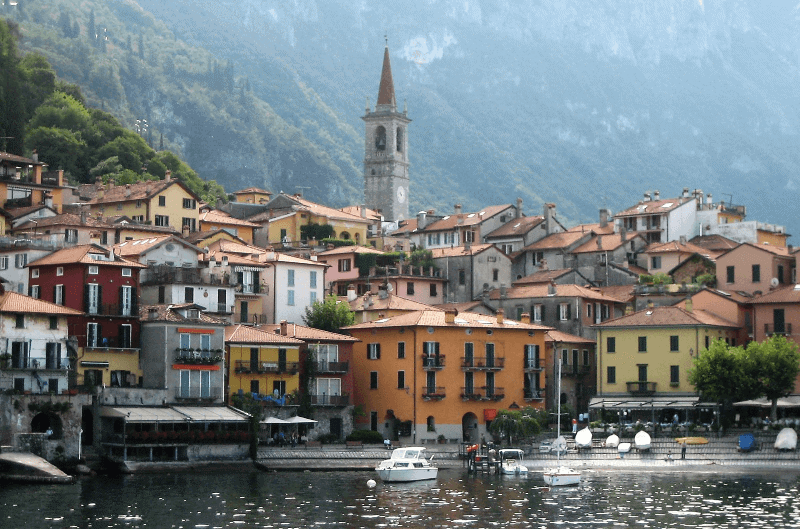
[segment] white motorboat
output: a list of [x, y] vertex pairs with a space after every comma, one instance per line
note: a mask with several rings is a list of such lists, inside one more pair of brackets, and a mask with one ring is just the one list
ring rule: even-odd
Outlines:
[[407, 447], [394, 449], [391, 455], [390, 459], [383, 460], [376, 468], [377, 473], [382, 480], [386, 482], [406, 482], [435, 479], [438, 473], [438, 468], [432, 464], [430, 460], [426, 459], [424, 455], [426, 449], [423, 447]]
[[612, 434], [607, 438], [605, 442], [605, 446], [608, 447], [614, 448], [618, 447], [620, 443], [620, 439], [619, 438], [616, 434]]
[[635, 435], [634, 440], [634, 444], [637, 450], [641, 451], [645, 451], [650, 449], [651, 445], [651, 438], [649, 434], [644, 431], [640, 431]]
[[575, 442], [576, 446], [580, 449], [585, 449], [592, 448], [592, 439], [593, 437], [590, 429], [587, 427], [577, 432], [575, 436]]
[[[561, 399], [558, 397], [557, 416], [557, 439], [556, 443], [557, 465], [556, 467], [545, 469], [543, 473], [543, 478], [546, 484], [550, 486], [565, 486], [576, 485], [580, 484], [581, 472], [560, 464], [561, 446], [566, 447], [566, 440], [560, 435], [561, 417]], [[557, 384], [556, 395], [561, 395], [561, 362], [556, 360], [558, 374], [556, 378]]]
[[522, 464], [524, 457], [523, 451], [519, 449], [500, 449], [498, 452], [498, 456], [500, 460], [500, 473], [508, 475], [526, 475], [528, 472], [528, 468]]

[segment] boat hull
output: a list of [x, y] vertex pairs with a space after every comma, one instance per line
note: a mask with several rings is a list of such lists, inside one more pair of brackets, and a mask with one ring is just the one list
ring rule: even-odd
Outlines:
[[377, 468], [376, 471], [383, 482], [409, 482], [436, 479], [438, 472], [438, 467], [427, 467], [425, 468]]
[[574, 486], [579, 485], [581, 476], [580, 472], [564, 467], [561, 467], [547, 470], [543, 473], [543, 477], [546, 484], [550, 486]]
[[528, 472], [528, 468], [522, 465], [516, 465], [512, 466], [501, 466], [500, 470], [502, 474], [507, 475], [526, 475]]

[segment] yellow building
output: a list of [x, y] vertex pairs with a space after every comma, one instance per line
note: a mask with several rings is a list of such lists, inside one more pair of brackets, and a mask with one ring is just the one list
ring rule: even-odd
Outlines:
[[597, 332], [597, 395], [589, 406], [594, 409], [615, 408], [627, 411], [646, 408], [641, 417], [633, 416], [642, 420], [670, 420], [680, 409], [690, 407], [698, 400], [695, 389], [688, 381], [689, 372], [693, 365], [693, 358], [718, 338], [730, 342], [736, 338], [738, 325], [703, 310], [694, 310], [690, 301], [685, 308], [670, 306], [650, 308], [593, 326]]
[[229, 398], [238, 393], [251, 394], [266, 405], [286, 403], [286, 396], [299, 391], [300, 349], [304, 341], [278, 333], [264, 331], [252, 326], [238, 324], [226, 327], [225, 332], [227, 376], [227, 386], [230, 392]]
[[491, 438], [487, 428], [499, 410], [527, 406], [542, 408], [544, 404], [544, 361], [545, 335], [548, 327], [505, 319], [501, 310], [496, 317], [455, 311], [423, 310], [351, 326], [345, 329], [359, 341], [353, 346], [354, 404], [362, 406], [366, 414], [358, 419], [355, 427], [381, 431], [385, 438], [411, 443], [436, 443], [440, 437], [452, 443], [473, 442]]
[[291, 245], [297, 244], [304, 239], [300, 228], [310, 224], [329, 225], [333, 228], [332, 238], [352, 240], [359, 244], [364, 244], [367, 240], [368, 227], [374, 223], [372, 219], [348, 213], [303, 199], [300, 195], [288, 195], [281, 193], [270, 201], [267, 205], [267, 211], [249, 218], [250, 222], [258, 223], [262, 227], [256, 232], [255, 243], [260, 246], [284, 244]]
[[177, 179], [172, 179], [168, 170], [163, 181], [146, 181], [117, 186], [111, 183], [106, 187], [99, 183], [94, 186], [93, 197], [86, 203], [91, 215], [110, 216], [125, 215], [135, 222], [165, 227], [169, 226], [181, 233], [197, 231], [199, 223], [199, 198]]
[[235, 218], [225, 212], [215, 209], [205, 207], [200, 211], [199, 222], [199, 231], [204, 232], [210, 232], [216, 230], [223, 230], [231, 234], [240, 238], [248, 244], [252, 244], [253, 240], [253, 231], [261, 226], [258, 224]]
[[249, 188], [233, 192], [236, 202], [258, 204], [266, 204], [272, 195], [269, 191], [255, 187], [251, 187]]
[[40, 162], [36, 154], [30, 159], [4, 152], [0, 152], [0, 206], [7, 209], [39, 205], [46, 205], [53, 208], [57, 213], [61, 213], [67, 188], [63, 174], [63, 170], [49, 171], [43, 171], [47, 164]]

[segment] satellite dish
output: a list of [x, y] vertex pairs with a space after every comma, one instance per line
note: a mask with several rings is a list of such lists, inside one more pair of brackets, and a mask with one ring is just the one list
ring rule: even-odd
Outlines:
[[777, 277], [773, 277], [770, 281], [770, 284], [773, 288], [778, 286], [779, 284], [779, 280]]

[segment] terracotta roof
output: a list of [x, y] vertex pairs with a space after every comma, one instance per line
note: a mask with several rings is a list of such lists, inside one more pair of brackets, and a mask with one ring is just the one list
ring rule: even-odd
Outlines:
[[295, 338], [269, 332], [265, 330], [248, 325], [236, 324], [225, 328], [225, 343], [248, 344], [275, 344], [300, 345], [304, 342]]
[[31, 165], [48, 165], [42, 162], [37, 162], [32, 159], [27, 158], [9, 153], [0, 150], [0, 162], [4, 161], [8, 161], [22, 164]]
[[633, 264], [628, 264], [628, 269], [632, 272], [639, 275], [644, 275], [649, 274], [649, 271], [646, 269]]
[[374, 248], [361, 246], [342, 246], [321, 252], [317, 255], [321, 256], [344, 255], [352, 253], [359, 254], [377, 254], [382, 255], [385, 253]]
[[509, 237], [523, 235], [544, 222], [544, 216], [533, 216], [531, 217], [522, 217], [513, 219], [497, 229], [485, 236], [486, 239], [504, 237]]
[[[571, 251], [571, 253], [591, 253], [605, 251], [612, 251], [629, 242], [635, 238], [642, 238], [639, 236], [630, 237], [626, 235], [625, 241], [622, 240], [621, 234], [615, 233], [604, 235], [596, 235], [586, 242]], [[598, 240], [600, 244], [598, 246]]]
[[497, 247], [492, 244], [472, 244], [468, 249], [463, 246], [459, 246], [443, 248], [436, 248], [430, 249], [433, 258], [458, 257], [463, 256], [476, 255], [492, 248], [496, 249], [499, 254], [507, 258], [510, 258], [501, 252]]
[[103, 197], [98, 197], [97, 189], [95, 185], [95, 194], [87, 204], [103, 204], [121, 202], [127, 202], [148, 199], [160, 193], [173, 184], [180, 184], [179, 180], [171, 179], [172, 180], [142, 181], [131, 184], [107, 186], [104, 190]]
[[641, 201], [636, 205], [614, 215], [616, 218], [628, 216], [649, 215], [668, 212], [680, 206], [689, 201], [693, 201], [695, 198], [672, 198], [660, 200]]
[[356, 311], [373, 310], [403, 310], [408, 311], [431, 310], [440, 310], [429, 305], [392, 294], [388, 294], [387, 297], [383, 298], [376, 294], [369, 295], [362, 295], [349, 303], [351, 310]]
[[390, 60], [388, 45], [385, 47], [382, 70], [380, 81], [377, 103], [379, 105], [390, 105], [395, 106], [395, 95]]
[[147, 268], [147, 266], [133, 261], [128, 260], [111, 253], [113, 260], [109, 261], [92, 259], [91, 255], [95, 255], [99, 254], [108, 257], [110, 251], [101, 246], [93, 244], [80, 245], [62, 249], [54, 252], [28, 264], [29, 268], [40, 266], [67, 264], [81, 264], [118, 267], [135, 268]]
[[[549, 285], [545, 284], [535, 284], [531, 285], [517, 286], [507, 289], [506, 294], [506, 299], [551, 298], [573, 298], [577, 297], [599, 301], [615, 303], [620, 303], [618, 299], [610, 297], [592, 289], [576, 285], [555, 285], [556, 294], [552, 295], [549, 294]], [[494, 289], [489, 293], [489, 298], [493, 300], [501, 300], [501, 293], [500, 289]]]
[[712, 252], [705, 248], [697, 246], [688, 242], [684, 244], [679, 241], [671, 241], [663, 243], [652, 243], [645, 248], [644, 253], [652, 254], [657, 253], [686, 253], [690, 254], [695, 253], [712, 258], [718, 254], [717, 252]]
[[449, 231], [457, 227], [464, 227], [478, 225], [485, 220], [494, 216], [507, 209], [513, 207], [509, 204], [501, 205], [488, 206], [480, 211], [473, 213], [464, 213], [444, 216], [444, 217], [429, 224], [423, 229], [418, 231], [424, 232], [439, 231]]
[[15, 230], [35, 228], [41, 228], [55, 226], [60, 226], [94, 227], [115, 228], [112, 224], [103, 218], [98, 218], [86, 215], [85, 222], [81, 223], [81, 215], [66, 213], [53, 216], [37, 218], [33, 220], [29, 220], [16, 227]]
[[339, 209], [341, 211], [351, 215], [355, 215], [361, 217], [362, 212], [362, 209], [365, 210], [365, 217], [362, 217], [372, 221], [382, 221], [382, 215], [375, 210], [363, 207], [364, 206], [347, 206]]
[[0, 293], [0, 312], [7, 313], [21, 313], [51, 315], [80, 315], [85, 313], [76, 310], [47, 301], [34, 298], [11, 291]]
[[54, 214], [57, 213], [54, 209], [47, 206], [39, 204], [30, 206], [13, 208], [7, 208], [6, 211], [15, 219], [37, 211], [43, 209], [47, 209], [53, 212]]
[[578, 242], [579, 240], [587, 235], [586, 233], [578, 232], [558, 232], [550, 235], [524, 248], [523, 251], [534, 250], [557, 249], [567, 247]]
[[479, 301], [474, 301], [458, 303], [447, 303], [434, 305], [433, 307], [438, 309], [445, 310], [456, 309], [459, 313], [464, 312], [469, 312], [473, 309], [480, 307], [488, 309], [492, 312], [496, 312], [494, 308], [490, 306], [483, 303], [483, 301], [477, 300]]
[[574, 269], [559, 269], [555, 270], [541, 270], [517, 280], [511, 284], [515, 286], [521, 286], [531, 284], [537, 284], [541, 283], [548, 284], [552, 281], [567, 274], [574, 272]]
[[[199, 322], [204, 324], [229, 325], [226, 321], [209, 316], [204, 311], [205, 307], [191, 303], [167, 305], [163, 304], [159, 305], [139, 305], [140, 321], [143, 323], [154, 321], [179, 323], [184, 322]], [[200, 318], [196, 320], [183, 317], [178, 311], [182, 309], [198, 309]]]
[[603, 235], [615, 233], [615, 227], [613, 222], [609, 221], [605, 226], [601, 227], [599, 223], [580, 224], [566, 230], [570, 232], [575, 232], [586, 233], [591, 232], [595, 234], [599, 234]]
[[[753, 296], [747, 293], [735, 291], [727, 291], [708, 287], [704, 287], [692, 295], [692, 298], [703, 292], [707, 292], [725, 299], [731, 300], [741, 304], [748, 304], [753, 300]], [[679, 302], [682, 307], [686, 300]]]
[[220, 210], [213, 209], [212, 210], [201, 213], [199, 217], [200, 222], [205, 222], [209, 223], [222, 224], [252, 228], [259, 228], [261, 225], [232, 217], [232, 216], [225, 212]]
[[204, 253], [202, 249], [191, 244], [180, 238], [173, 235], [168, 235], [149, 238], [138, 239], [125, 241], [117, 244], [112, 247], [115, 253], [123, 257], [134, 256], [138, 256], [154, 248], [166, 243], [171, 242], [185, 246], [195, 251], [199, 254]]
[[[304, 211], [314, 215], [331, 219], [368, 224], [375, 222], [371, 219], [365, 219], [358, 215], [351, 214], [326, 206], [309, 201], [297, 195], [292, 196], [283, 194], [281, 195], [297, 203], [296, 208], [292, 208], [294, 212], [300, 211]], [[275, 211], [268, 210], [251, 217], [247, 220], [262, 224], [275, 217]], [[278, 211], [286, 208], [280, 208]]]
[[548, 331], [545, 336], [545, 341], [548, 343], [558, 342], [559, 343], [572, 343], [595, 344], [596, 340], [587, 339], [580, 336], [574, 335], [553, 329]]
[[445, 323], [445, 311], [435, 310], [424, 310], [411, 312], [393, 317], [381, 319], [355, 325], [345, 328], [349, 330], [383, 328], [421, 326], [426, 327], [465, 327], [495, 329], [544, 330], [549, 330], [550, 327], [534, 324], [527, 324], [505, 318], [503, 323], [498, 323], [496, 317], [466, 312], [457, 314], [454, 323]]
[[195, 244], [199, 243], [199, 242], [213, 237], [216, 235], [221, 233], [227, 236], [229, 240], [233, 240], [243, 244], [247, 244], [246, 241], [221, 228], [217, 228], [209, 231], [200, 231], [192, 232], [182, 238], [188, 242]]
[[712, 251], [725, 251], [737, 247], [739, 243], [720, 235], [712, 234], [713, 235], [700, 236], [696, 236], [688, 241], [690, 243]]
[[609, 328], [620, 327], [663, 327], [686, 326], [695, 326], [699, 325], [719, 327], [738, 328], [737, 324], [702, 310], [694, 310], [690, 312], [682, 308], [674, 306], [663, 306], [646, 309], [592, 326], [595, 327]]
[[252, 193], [266, 194], [270, 195], [271, 193], [268, 191], [260, 188], [254, 187], [251, 187], [237, 191], [232, 192], [233, 195], [246, 194], [254, 194]]
[[622, 285], [620, 286], [608, 286], [592, 287], [597, 291], [606, 296], [617, 300], [621, 303], [627, 303], [633, 300], [635, 295], [635, 285]]
[[800, 285], [791, 285], [768, 292], [749, 301], [754, 304], [760, 304], [779, 303], [783, 304], [790, 303], [800, 303]]
[[[287, 336], [299, 339], [305, 341], [325, 341], [348, 342], [356, 342], [360, 340], [351, 336], [314, 328], [293, 323], [287, 323]], [[265, 324], [257, 327], [267, 332], [273, 334], [277, 334], [280, 330], [280, 324]]]
[[391, 235], [407, 235], [417, 231], [418, 222], [416, 218], [402, 220], [398, 229], [391, 233]]

